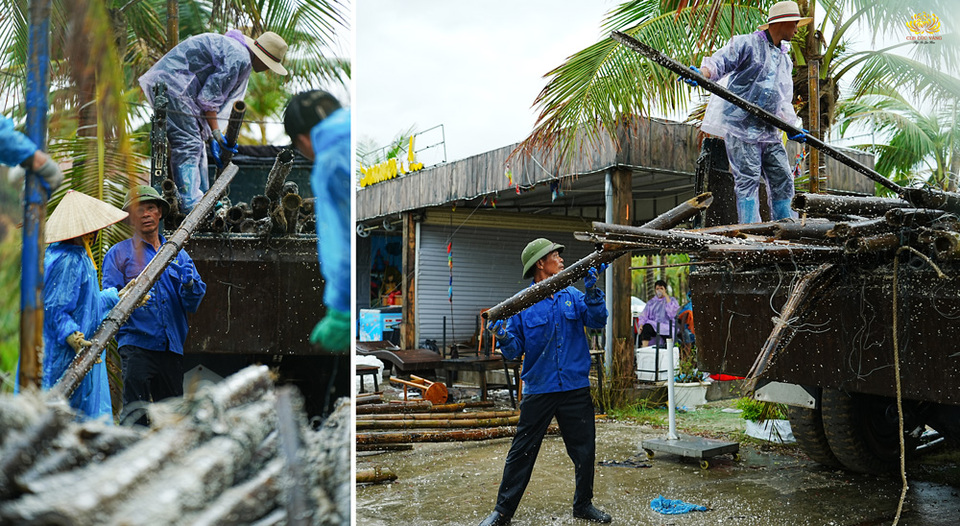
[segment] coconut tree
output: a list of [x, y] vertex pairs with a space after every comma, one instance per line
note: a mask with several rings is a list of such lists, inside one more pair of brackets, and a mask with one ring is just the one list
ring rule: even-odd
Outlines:
[[922, 110], [916, 108], [901, 93], [886, 91], [873, 94], [866, 94], [858, 99], [841, 103], [838, 109], [838, 128], [841, 134], [866, 127], [881, 139], [876, 143], [858, 144], [852, 146], [877, 154], [876, 171], [905, 186], [919, 181], [942, 190], [956, 191], [958, 170], [960, 166], [960, 116], [957, 102]]
[[[946, 72], [955, 71], [958, 60], [955, 32], [944, 31], [935, 45], [916, 45], [905, 38], [876, 50], [872, 37], [896, 34], [918, 10], [948, 15], [954, 6], [947, 0], [927, 0], [919, 3], [900, 0], [801, 0], [801, 12], [815, 14], [815, 23], [801, 28], [792, 44], [792, 56], [798, 68], [796, 92], [806, 101], [806, 64], [820, 56], [821, 129], [829, 130], [841, 83], [851, 88], [855, 100], [877, 85], [908, 90], [927, 100], [954, 100], [960, 93], [960, 80]], [[688, 109], [690, 103], [699, 99], [700, 92], [677, 82], [676, 76], [607, 37], [575, 54], [545, 75], [547, 83], [535, 101], [540, 113], [533, 131], [520, 147], [549, 147], [565, 158], [589, 144], [604, 132], [616, 142], [615, 129], [629, 115], [671, 114]], [[604, 35], [616, 29], [647, 43], [682, 62], [696, 64], [727, 42], [732, 35], [752, 32], [766, 20], [766, 12], [774, 0], [636, 0], [620, 4], [608, 13], [601, 27]], [[583, 133], [588, 141], [574, 140]]]

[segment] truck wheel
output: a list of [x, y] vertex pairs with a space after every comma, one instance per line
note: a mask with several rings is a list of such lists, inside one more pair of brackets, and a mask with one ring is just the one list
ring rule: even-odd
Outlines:
[[811, 459], [825, 466], [838, 469], [842, 465], [829, 446], [824, 431], [824, 426], [820, 409], [811, 409], [789, 406], [788, 417], [796, 442]]
[[[823, 389], [822, 394], [822, 420], [825, 436], [832, 452], [842, 465], [852, 471], [871, 474], [877, 474], [891, 471], [899, 465], [900, 452], [898, 423], [895, 409], [891, 414], [890, 408], [892, 400], [886, 398], [853, 393], [847, 393], [834, 389]], [[905, 448], [908, 455], [916, 448], [917, 441], [906, 436]]]

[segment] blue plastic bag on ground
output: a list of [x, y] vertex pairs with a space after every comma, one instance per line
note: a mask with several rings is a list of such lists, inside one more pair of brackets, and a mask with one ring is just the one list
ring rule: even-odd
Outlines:
[[694, 511], [708, 511], [707, 507], [684, 502], [681, 500], [676, 500], [666, 499], [661, 495], [651, 501], [650, 505], [651, 509], [659, 513], [669, 515], [682, 514]]

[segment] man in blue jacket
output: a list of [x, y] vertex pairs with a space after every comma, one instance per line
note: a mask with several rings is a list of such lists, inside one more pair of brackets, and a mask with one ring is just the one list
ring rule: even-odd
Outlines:
[[[127, 322], [120, 328], [117, 338], [122, 361], [124, 414], [129, 414], [136, 402], [150, 402], [183, 395], [183, 346], [188, 331], [187, 314], [196, 312], [207, 288], [186, 251], [181, 250], [151, 289], [149, 304], [133, 312]], [[133, 237], [112, 247], [104, 259], [103, 283], [105, 288], [112, 287], [120, 289], [136, 278], [157, 253], [166, 240], [160, 233], [162, 218], [169, 210], [169, 206], [154, 188], [144, 185], [132, 189], [128, 194], [123, 208], [130, 213], [130, 221], [134, 230]]]
[[[507, 456], [494, 512], [482, 522], [480, 526], [503, 526], [509, 524], [530, 479], [543, 437], [551, 420], [556, 417], [567, 452], [574, 464], [576, 489], [573, 504], [573, 517], [608, 524], [612, 517], [592, 505], [595, 462], [595, 434], [594, 411], [589, 381], [590, 355], [584, 328], [603, 328], [607, 315], [603, 292], [596, 287], [598, 272], [592, 268], [584, 280], [586, 294], [570, 286], [535, 304], [505, 322], [499, 321], [492, 327], [506, 359], [516, 359], [523, 355], [523, 398], [517, 432]], [[564, 267], [560, 252], [565, 248], [542, 237], [529, 243], [522, 252], [523, 276], [537, 283], [560, 272]]]
[[351, 292], [350, 284], [351, 244], [353, 233], [350, 220], [351, 179], [350, 174], [350, 109], [342, 108], [337, 98], [319, 89], [296, 94], [289, 102], [284, 115], [285, 129], [299, 153], [314, 163], [311, 175], [311, 187], [315, 200], [316, 225], [319, 261], [324, 280], [323, 302], [326, 309], [325, 315], [315, 327], [310, 337], [311, 343], [332, 352], [347, 352], [350, 348], [351, 327], [350, 320]]

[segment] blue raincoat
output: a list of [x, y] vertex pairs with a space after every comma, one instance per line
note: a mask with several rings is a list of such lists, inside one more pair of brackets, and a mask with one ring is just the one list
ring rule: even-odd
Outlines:
[[245, 93], [252, 68], [249, 51], [240, 32], [232, 29], [224, 35], [208, 33], [193, 36], [182, 42], [167, 53], [146, 73], [139, 78], [139, 83], [148, 100], [153, 104], [152, 87], [159, 82], [166, 82], [169, 101], [167, 117], [167, 131], [171, 149], [171, 166], [186, 208], [191, 210], [209, 187], [207, 168], [206, 143], [212, 133], [202, 114], [206, 111], [224, 112]]
[[[77, 354], [66, 342], [67, 336], [80, 330], [88, 339], [96, 330], [105, 316], [119, 300], [117, 289], [110, 288], [100, 291], [96, 270], [83, 247], [65, 242], [59, 242], [48, 245], [44, 258], [44, 324], [43, 328], [44, 348], [42, 388], [49, 389], [57, 382]], [[106, 416], [107, 422], [112, 423], [112, 410], [109, 386], [105, 362], [95, 364], [76, 389], [70, 399], [70, 405], [81, 413], [82, 417], [93, 419]]]
[[350, 220], [351, 179], [350, 174], [350, 109], [341, 108], [334, 112], [311, 129], [311, 140], [315, 155], [311, 179], [311, 186], [315, 199], [315, 207], [318, 253], [324, 280], [324, 304], [329, 308], [349, 313], [351, 303], [350, 268], [352, 230]]
[[506, 359], [517, 359], [522, 353], [524, 357], [522, 375], [524, 394], [537, 394], [569, 391], [589, 386], [590, 353], [584, 327], [598, 329], [605, 326], [607, 315], [603, 291], [596, 287], [590, 288], [586, 294], [570, 286], [546, 298], [510, 318], [506, 326], [508, 336], [500, 339], [501, 351]]
[[6, 165], [11, 166], [18, 165], [34, 154], [37, 149], [36, 145], [27, 137], [14, 129], [14, 125], [12, 120], [4, 116], [0, 116], [0, 162]]

